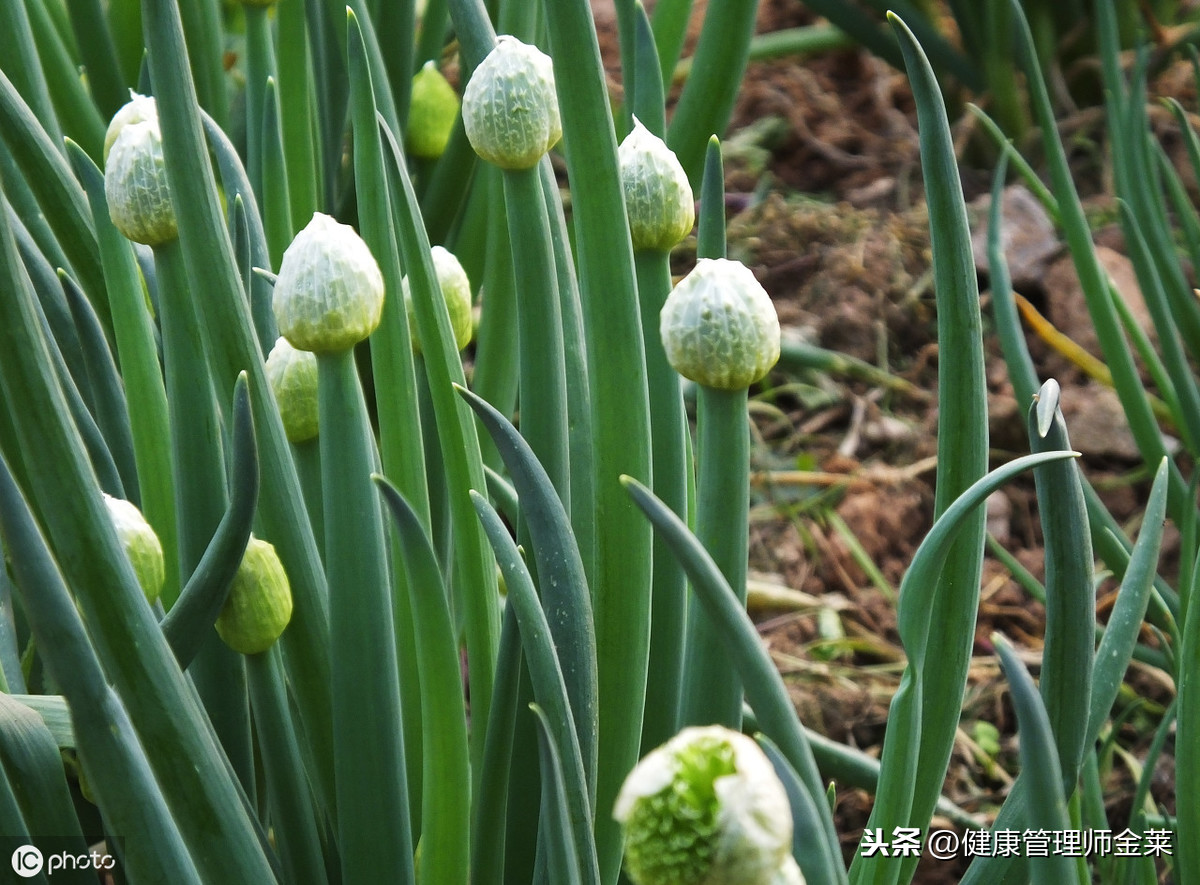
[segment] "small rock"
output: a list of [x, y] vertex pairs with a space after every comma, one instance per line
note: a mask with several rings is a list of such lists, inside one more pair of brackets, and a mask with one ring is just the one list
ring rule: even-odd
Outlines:
[[[1001, 224], [1001, 242], [1014, 288], [1020, 289], [1040, 284], [1052, 259], [1060, 250], [1059, 238], [1046, 211], [1034, 196], [1023, 185], [1011, 185], [1004, 190]], [[972, 236], [972, 246], [975, 263], [980, 272], [990, 273], [988, 254], [988, 226], [990, 195], [983, 195], [971, 204], [975, 219]]]
[[1132, 462], [1141, 461], [1141, 456], [1127, 424], [1119, 399], [1112, 389], [1089, 383], [1078, 387], [1064, 388], [1062, 392], [1061, 407], [1073, 448], [1089, 458], [1109, 458]]
[[[1103, 359], [1098, 340], [1072, 260], [1068, 255], [1053, 263], [1045, 274], [1043, 284], [1046, 295], [1046, 315], [1055, 328], [1094, 356]], [[1146, 306], [1131, 262], [1126, 256], [1106, 246], [1096, 246], [1096, 255], [1102, 268], [1124, 300], [1139, 326], [1154, 339], [1153, 322]]]

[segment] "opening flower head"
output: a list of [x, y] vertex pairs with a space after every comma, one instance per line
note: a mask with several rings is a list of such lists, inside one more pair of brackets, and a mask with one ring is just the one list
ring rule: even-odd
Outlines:
[[786, 793], [766, 756], [752, 739], [721, 726], [689, 727], [642, 759], [629, 775], [617, 797], [614, 816], [625, 830], [625, 869], [636, 885], [773, 885], [803, 881], [790, 854], [793, 825]]

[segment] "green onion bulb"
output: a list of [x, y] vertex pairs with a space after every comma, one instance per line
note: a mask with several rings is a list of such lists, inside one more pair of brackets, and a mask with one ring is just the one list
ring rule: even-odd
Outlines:
[[668, 251], [684, 239], [692, 229], [695, 221], [694, 196], [686, 175], [676, 156], [661, 139], [652, 133], [635, 118], [633, 129], [620, 145], [618, 155], [624, 197], [634, 249]]
[[316, 357], [313, 353], [296, 349], [283, 337], [279, 337], [265, 361], [266, 376], [278, 405], [287, 438], [294, 443], [302, 443], [318, 436], [318, 370]]
[[297, 349], [319, 353], [346, 351], [369, 336], [381, 320], [384, 295], [384, 283], [380, 269], [366, 244], [350, 226], [339, 223], [327, 214], [315, 213], [312, 219], [285, 250], [274, 289], [272, 304], [280, 332]]
[[749, 737], [721, 726], [689, 727], [642, 759], [625, 780], [616, 800], [614, 815], [625, 831], [625, 870], [636, 885], [778, 885], [804, 882], [791, 854], [793, 823], [786, 792], [761, 748]]
[[289, 581], [274, 546], [251, 535], [243, 558], [232, 584], [225, 604], [216, 621], [216, 629], [223, 641], [234, 651], [244, 654], [255, 654], [268, 650], [288, 625], [292, 614], [293, 604]]
[[668, 362], [684, 377], [711, 388], [730, 390], [746, 388], [763, 377], [778, 360], [780, 352], [780, 325], [771, 299], [749, 269], [739, 262], [725, 259], [700, 259], [693, 270], [670, 293], [660, 314], [660, 334]]
[[103, 492], [103, 498], [116, 531], [148, 603], [152, 604], [159, 598], [165, 579], [165, 568], [163, 551], [160, 540], [139, 509], [131, 502], [113, 497]]
[[412, 80], [409, 115], [407, 123], [406, 142], [409, 153], [416, 157], [434, 159], [442, 155], [449, 141], [460, 107], [460, 101], [453, 88], [431, 60], [427, 62]]
[[[456, 257], [442, 246], [436, 245], [430, 249], [436, 275], [449, 315], [457, 347], [460, 351], [467, 346], [471, 340], [474, 330], [472, 311], [472, 299], [470, 282], [464, 269]], [[416, 353], [422, 352], [414, 316], [411, 292], [408, 277], [401, 280], [413, 348]]]
[[551, 59], [535, 47], [526, 44], [511, 36], [505, 35], [498, 38], [496, 45], [475, 71], [464, 92], [462, 109], [465, 131], [475, 151], [485, 160], [506, 169], [531, 169], [561, 138], [561, 125]]

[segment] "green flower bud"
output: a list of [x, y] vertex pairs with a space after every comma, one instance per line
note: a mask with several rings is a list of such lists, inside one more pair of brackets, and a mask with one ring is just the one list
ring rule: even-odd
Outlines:
[[118, 537], [121, 542], [148, 603], [152, 604], [159, 598], [165, 579], [165, 568], [163, 550], [159, 538], [138, 508], [132, 502], [112, 497], [105, 493], [103, 497]]
[[764, 377], [780, 356], [780, 327], [771, 299], [748, 268], [739, 262], [723, 259], [700, 259], [693, 271], [684, 278], [669, 295], [660, 314], [660, 335], [669, 363], [683, 376], [707, 387], [729, 390], [745, 388]]
[[793, 825], [787, 795], [766, 756], [751, 738], [721, 726], [689, 727], [642, 759], [625, 780], [616, 800], [614, 817], [625, 829], [625, 870], [637, 885], [779, 885], [804, 881], [790, 855]]
[[225, 604], [217, 618], [215, 626], [222, 640], [235, 651], [244, 654], [255, 654], [268, 650], [282, 633], [290, 621], [293, 605], [289, 582], [286, 573], [273, 545], [258, 539], [252, 535], [231, 587]]
[[367, 338], [380, 322], [384, 297], [384, 283], [380, 269], [366, 244], [350, 226], [341, 224], [328, 215], [317, 213], [285, 250], [275, 284], [272, 304], [280, 332], [295, 348], [319, 353], [345, 351]]
[[406, 141], [409, 153], [416, 157], [435, 159], [443, 153], [449, 140], [459, 111], [460, 101], [453, 88], [433, 62], [429, 60], [413, 78], [406, 137]]
[[633, 129], [620, 145], [618, 155], [624, 197], [634, 249], [668, 251], [684, 239], [692, 229], [695, 221], [694, 196], [686, 175], [676, 156], [661, 140], [635, 119]]
[[[430, 250], [438, 282], [449, 314], [457, 348], [461, 350], [469, 344], [474, 331], [470, 282], [461, 264], [455, 256], [443, 247], [436, 245]], [[408, 317], [412, 345], [416, 353], [422, 353], [416, 325], [408, 276], [402, 279], [403, 294]]]
[[121, 126], [107, 158], [105, 174], [105, 191], [111, 220], [124, 236], [133, 241], [152, 246], [169, 242], [178, 236], [177, 221], [168, 185], [157, 116]]
[[285, 338], [279, 337], [265, 361], [266, 376], [278, 405], [287, 438], [294, 443], [302, 443], [318, 436], [318, 372], [316, 356], [312, 353], [295, 349]]
[[157, 121], [157, 113], [156, 102], [153, 97], [141, 95], [130, 89], [130, 101], [123, 105], [112, 118], [107, 129], [103, 149], [103, 159], [107, 162], [108, 155], [122, 128], [127, 124], [146, 121]]
[[535, 47], [528, 45], [513, 37], [505, 35], [498, 38], [496, 45], [475, 71], [464, 92], [462, 109], [465, 131], [475, 151], [486, 160], [505, 169], [531, 169], [561, 137], [561, 125], [551, 59]]

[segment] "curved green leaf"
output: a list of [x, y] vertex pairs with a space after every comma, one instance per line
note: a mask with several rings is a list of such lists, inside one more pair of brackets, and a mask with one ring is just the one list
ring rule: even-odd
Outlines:
[[492, 437], [511, 474], [520, 503], [520, 513], [532, 538], [542, 602], [568, 694], [590, 793], [594, 794], [598, 711], [596, 681], [596, 641], [592, 617], [591, 600], [580, 554], [565, 510], [548, 476], [526, 441], [498, 411], [470, 391], [459, 387], [459, 393], [475, 411]]
[[160, 624], [162, 630], [181, 668], [185, 670], [209, 636], [245, 553], [257, 506], [259, 487], [259, 465], [247, 377], [242, 372], [235, 387], [233, 403], [232, 461], [229, 484], [229, 504], [208, 546], [177, 600]]
[[573, 841], [584, 882], [597, 884], [600, 880], [592, 832], [592, 801], [589, 797], [582, 757], [561, 669], [552, 643], [550, 629], [534, 588], [532, 578], [515, 543], [493, 508], [483, 497], [472, 491], [471, 497], [481, 523], [493, 548], [508, 588], [508, 604], [514, 607], [520, 627], [522, 644], [538, 704], [546, 713], [562, 760], [568, 816], [569, 838]]
[[436, 883], [466, 882], [470, 855], [470, 803], [464, 800], [472, 791], [465, 711], [458, 699], [462, 692], [461, 662], [438, 560], [418, 515], [392, 484], [378, 475], [374, 479], [396, 523], [407, 573], [420, 678], [423, 736], [423, 783], [428, 787], [422, 791], [420, 882]]
[[830, 855], [822, 821], [829, 811], [826, 803], [814, 804], [814, 799], [805, 788], [791, 763], [774, 742], [767, 735], [759, 734], [754, 737], [767, 755], [786, 791], [793, 818], [792, 856], [800, 863], [807, 883], [837, 883], [845, 880], [845, 872], [840, 856]]
[[[1012, 701], [1017, 715], [1020, 747], [1021, 769], [1029, 789], [1031, 802], [1026, 806], [1024, 823], [1027, 830], [1061, 832], [1072, 828], [1063, 788], [1064, 773], [1059, 763], [1059, 756], [1049, 717], [1031, 677], [1007, 641], [998, 634], [993, 634], [993, 639], [1009, 681]], [[1078, 879], [1074, 860], [1061, 852], [1053, 852], [1047, 857], [1030, 857], [1029, 864], [1032, 885], [1064, 885]]]

